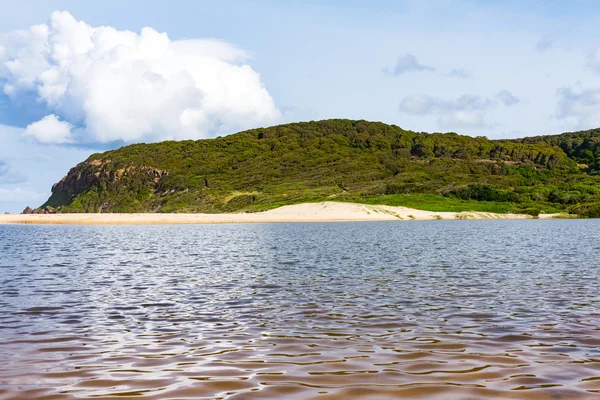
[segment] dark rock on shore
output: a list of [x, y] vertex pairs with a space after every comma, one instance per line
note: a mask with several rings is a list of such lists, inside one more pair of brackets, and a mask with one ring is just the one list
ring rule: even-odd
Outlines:
[[56, 213], [55, 209], [49, 206], [42, 208], [33, 209], [28, 206], [23, 210], [22, 214], [52, 214]]

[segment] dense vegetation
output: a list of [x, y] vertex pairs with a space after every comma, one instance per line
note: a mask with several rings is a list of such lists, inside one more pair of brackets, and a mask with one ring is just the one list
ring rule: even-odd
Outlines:
[[560, 135], [543, 136], [529, 137], [516, 140], [518, 142], [532, 144], [546, 143], [560, 147], [566, 154], [569, 157], [580, 163], [587, 165], [589, 171], [596, 172], [600, 172], [600, 128], [586, 131], [565, 133]]
[[568, 211], [594, 216], [600, 212], [600, 177], [596, 175], [600, 160], [600, 130], [515, 140], [490, 140], [484, 137], [474, 138], [453, 133], [439, 134], [415, 133], [384, 123], [344, 120], [297, 123], [247, 131], [214, 139], [131, 145], [115, 150], [93, 155], [70, 171], [68, 176], [53, 188], [53, 194], [45, 205], [57, 208], [59, 212], [212, 212], [257, 211], [300, 202], [331, 200], [410, 206], [424, 209], [462, 211], [472, 210], [505, 212], [513, 211], [530, 213]]

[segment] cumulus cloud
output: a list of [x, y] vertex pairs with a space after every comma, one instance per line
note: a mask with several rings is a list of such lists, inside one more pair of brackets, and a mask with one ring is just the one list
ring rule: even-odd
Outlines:
[[32, 136], [42, 143], [73, 143], [73, 138], [71, 132], [73, 128], [71, 124], [65, 121], [61, 121], [58, 116], [52, 114], [42, 118], [41, 120], [28, 125], [25, 131], [25, 135], [29, 135]]
[[44, 110], [45, 117], [38, 121], [31, 121], [26, 131], [39, 140], [47, 143], [133, 141], [146, 140], [200, 138], [275, 122], [281, 116], [258, 73], [244, 62], [250, 57], [247, 52], [226, 42], [213, 39], [171, 40], [166, 34], [147, 27], [139, 33], [118, 30], [109, 26], [93, 27], [65, 12], [53, 12], [47, 24], [33, 26], [27, 30], [13, 32], [0, 37], [0, 83], [3, 92], [12, 102], [17, 112], [20, 104], [34, 105]]
[[483, 112], [497, 106], [499, 103], [507, 107], [516, 104], [519, 100], [508, 91], [503, 90], [491, 98], [475, 95], [465, 94], [455, 99], [447, 100], [428, 95], [419, 95], [407, 96], [400, 101], [399, 112], [415, 116], [438, 115], [438, 125], [441, 128], [466, 127], [484, 127], [488, 125], [485, 121]]
[[556, 117], [566, 121], [578, 129], [586, 129], [600, 127], [600, 89], [568, 88], [560, 88], [557, 92], [559, 100]]

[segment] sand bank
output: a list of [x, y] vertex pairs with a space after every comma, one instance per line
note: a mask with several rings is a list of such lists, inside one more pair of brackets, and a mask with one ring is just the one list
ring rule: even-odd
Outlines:
[[[238, 223], [297, 222], [327, 222], [352, 221], [419, 220], [454, 220], [477, 219], [525, 219], [533, 217], [519, 214], [500, 214], [481, 212], [433, 212], [401, 207], [334, 202], [320, 202], [285, 206], [264, 212], [254, 213], [202, 214], [144, 214], [140, 213], [124, 214], [38, 214], [26, 215], [18, 214], [0, 215], [0, 224], [123, 224], [205, 224]], [[556, 218], [556, 214], [540, 215], [540, 218]]]

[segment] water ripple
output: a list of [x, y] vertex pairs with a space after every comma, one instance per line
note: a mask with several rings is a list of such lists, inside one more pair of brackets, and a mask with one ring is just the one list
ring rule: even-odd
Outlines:
[[600, 298], [597, 235], [600, 221], [525, 221], [460, 221], [168, 226], [0, 226], [0, 399], [146, 398], [151, 399], [187, 398], [274, 399], [452, 398], [577, 399], [600, 396]]

